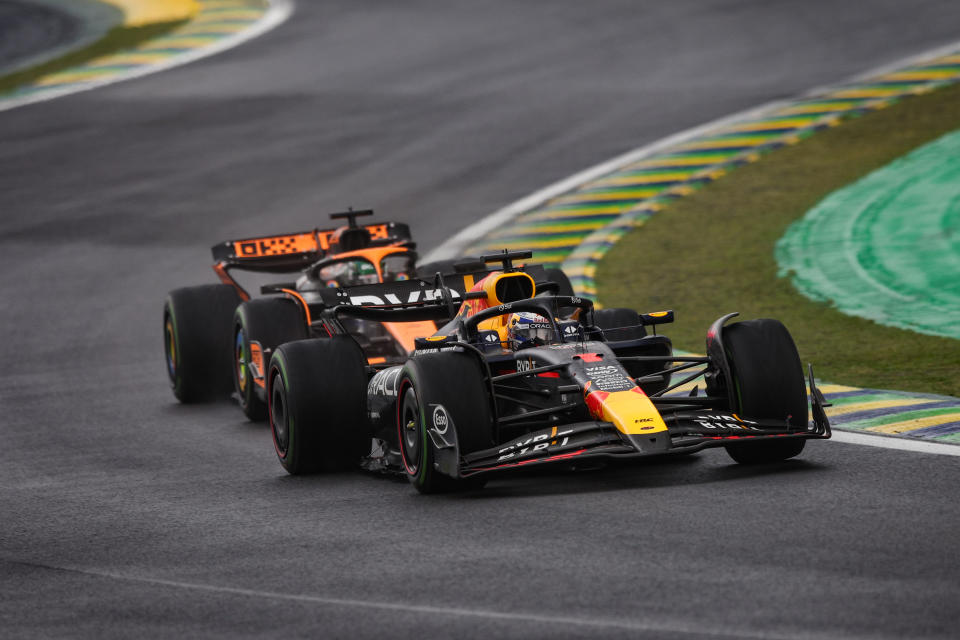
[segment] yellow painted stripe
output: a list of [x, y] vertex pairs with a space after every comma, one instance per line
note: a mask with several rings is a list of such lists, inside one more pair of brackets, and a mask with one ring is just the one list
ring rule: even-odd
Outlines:
[[641, 176], [616, 176], [591, 182], [586, 185], [589, 188], [594, 188], [616, 186], [629, 186], [667, 182], [674, 182], [686, 180], [697, 174], [693, 171], [686, 172], [677, 172], [652, 176], [645, 175]]
[[522, 218], [524, 222], [532, 220], [547, 220], [592, 215], [617, 215], [625, 208], [620, 205], [606, 205], [608, 206], [589, 207], [578, 209], [563, 210], [561, 209], [553, 209], [538, 211]]
[[721, 132], [741, 132], [760, 131], [807, 127], [817, 122], [818, 117], [811, 116], [804, 118], [791, 118], [751, 122], [733, 125], [723, 128]]
[[496, 247], [514, 249], [526, 249], [550, 248], [567, 246], [573, 244], [567, 239], [560, 240], [552, 239], [546, 239], [542, 240], [532, 240], [512, 241], [500, 240], [495, 242]]
[[868, 428], [864, 431], [892, 434], [903, 433], [918, 429], [945, 424], [952, 422], [960, 421], [960, 412], [955, 413], [944, 414], [900, 422], [887, 424]]
[[203, 9], [205, 10], [227, 8], [235, 7], [239, 8], [241, 7], [248, 8], [249, 4], [244, 0], [203, 0]]
[[721, 157], [707, 159], [700, 157], [676, 157], [674, 158], [663, 158], [647, 160], [636, 164], [635, 167], [662, 167], [666, 168], [673, 167], [692, 166], [708, 164], [719, 164], [730, 159]]
[[216, 37], [209, 37], [205, 38], [197, 37], [187, 37], [169, 36], [162, 39], [154, 40], [137, 47], [137, 51], [147, 51], [159, 49], [176, 48], [190, 48], [203, 47], [216, 40]]
[[83, 71], [68, 71], [52, 74], [45, 76], [33, 83], [35, 86], [46, 86], [90, 81], [100, 77], [113, 74], [113, 71], [95, 70], [87, 70]]
[[893, 73], [880, 77], [879, 80], [886, 81], [917, 81], [947, 79], [960, 75], [960, 69], [933, 69], [929, 70], [907, 70]]
[[840, 393], [852, 391], [859, 391], [861, 388], [835, 384], [823, 384], [817, 386], [821, 391], [822, 393], [827, 394]]
[[529, 228], [522, 224], [513, 226], [503, 232], [510, 235], [525, 233], [573, 233], [579, 231], [592, 231], [604, 227], [609, 222], [605, 220], [598, 220], [596, 221], [589, 221], [569, 223], [561, 225], [546, 225]]
[[827, 104], [801, 104], [780, 109], [776, 113], [782, 115], [790, 115], [808, 113], [833, 112], [840, 112], [853, 110], [866, 107], [872, 103], [856, 102], [842, 102]]
[[711, 149], [731, 147], [747, 147], [770, 143], [777, 140], [777, 136], [735, 136], [726, 138], [695, 141], [682, 145], [678, 148], [686, 150]]
[[593, 277], [596, 271], [596, 267], [591, 265], [577, 265], [579, 266], [565, 267], [564, 272], [570, 277]]
[[940, 401], [936, 399], [918, 398], [905, 397], [891, 400], [876, 401], [842, 405], [826, 409], [827, 416], [838, 416], [858, 412], [879, 409], [932, 403]]
[[655, 188], [653, 189], [626, 190], [611, 192], [596, 192], [576, 193], [560, 197], [551, 202], [557, 204], [567, 204], [579, 202], [602, 201], [637, 200], [647, 198], [659, 193], [663, 190]]
[[200, 6], [195, 0], [104, 0], [121, 9], [124, 14], [124, 26], [141, 26], [161, 22], [171, 22], [189, 19], [198, 13]]
[[590, 243], [615, 242], [621, 238], [623, 234], [611, 232], [611, 233], [604, 235], [590, 236]]
[[122, 65], [151, 64], [168, 58], [170, 54], [162, 53], [122, 53], [93, 59], [88, 63], [92, 66], [105, 65]]
[[842, 98], [872, 98], [891, 97], [911, 93], [913, 90], [905, 90], [902, 88], [871, 88], [867, 89], [851, 89], [841, 91], [831, 94], [831, 97]]
[[[248, 9], [240, 9], [229, 11], [207, 12], [201, 12], [191, 23], [207, 23], [228, 20], [254, 20], [264, 13], [260, 10], [246, 8]], [[204, 9], [208, 8], [205, 2]]]

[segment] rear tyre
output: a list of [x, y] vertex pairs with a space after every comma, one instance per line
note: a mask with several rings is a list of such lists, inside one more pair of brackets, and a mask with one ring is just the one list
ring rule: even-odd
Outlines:
[[613, 341], [630, 340], [645, 337], [646, 333], [639, 315], [635, 310], [624, 308], [605, 308], [594, 311], [594, 319], [596, 326], [603, 330], [607, 339]]
[[408, 361], [402, 371], [398, 388], [398, 438], [404, 466], [408, 479], [420, 493], [428, 494], [478, 488], [486, 482], [483, 476], [467, 479], [455, 478], [439, 471], [436, 466], [437, 453], [427, 429], [438, 430], [436, 415], [445, 414], [446, 418], [439, 426], [445, 434], [452, 420], [461, 455], [493, 446], [493, 420], [483, 372], [477, 360], [471, 354], [448, 352], [424, 355]]
[[232, 388], [231, 373], [231, 324], [234, 311], [241, 300], [235, 288], [224, 283], [181, 288], [169, 292], [164, 305], [164, 345], [167, 373], [175, 396], [181, 403], [192, 403], [228, 397]]
[[[786, 327], [775, 319], [758, 319], [734, 324], [723, 329], [723, 339], [731, 372], [736, 411], [742, 416], [750, 418], [784, 420], [797, 427], [805, 427], [807, 423], [807, 396], [802, 367], [796, 347]], [[725, 447], [729, 455], [737, 462], [743, 464], [755, 464], [782, 461], [802, 453], [806, 440], [790, 438], [789, 439], [731, 444]]]
[[[265, 369], [269, 360], [269, 354], [281, 344], [307, 338], [308, 334], [304, 313], [297, 303], [287, 298], [270, 297], [247, 301], [237, 308], [234, 318], [232, 353], [233, 383], [241, 408], [246, 416], [253, 421], [264, 420], [267, 416]], [[257, 365], [252, 343], [258, 344], [261, 356]], [[263, 382], [262, 388], [256, 381], [255, 368], [259, 369], [260, 378]]]
[[371, 433], [366, 417], [367, 376], [365, 359], [358, 345], [348, 336], [335, 336], [329, 339], [302, 340], [281, 345], [272, 355], [268, 375], [269, 411], [271, 430], [276, 451], [281, 464], [287, 472], [294, 475], [351, 468], [369, 450]]

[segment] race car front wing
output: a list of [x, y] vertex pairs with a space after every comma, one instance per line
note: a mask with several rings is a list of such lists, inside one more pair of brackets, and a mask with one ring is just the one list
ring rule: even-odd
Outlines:
[[710, 410], [665, 410], [661, 413], [668, 430], [644, 435], [622, 433], [612, 422], [588, 421], [556, 426], [531, 432], [493, 448], [468, 454], [461, 458], [459, 476], [466, 477], [488, 472], [549, 463], [560, 463], [598, 457], [617, 458], [630, 458], [691, 452], [727, 444], [788, 438], [793, 439], [830, 439], [832, 430], [824, 410], [829, 405], [815, 383], [811, 366], [808, 370], [812, 419], [805, 429], [794, 426], [785, 421], [752, 419], [732, 413]]

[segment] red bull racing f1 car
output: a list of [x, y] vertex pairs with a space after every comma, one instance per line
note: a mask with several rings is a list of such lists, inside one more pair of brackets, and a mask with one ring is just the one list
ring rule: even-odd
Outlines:
[[[705, 356], [676, 356], [667, 337], [656, 334], [656, 326], [673, 321], [672, 311], [642, 314], [626, 309], [595, 309], [588, 299], [557, 294], [557, 284], [537, 280], [535, 267], [513, 267], [513, 262], [530, 258], [530, 252], [501, 253], [483, 258], [498, 268], [464, 277], [462, 292], [448, 287], [439, 274], [435, 283], [417, 280], [329, 290], [309, 308], [319, 338], [283, 344], [274, 351], [266, 372], [270, 422], [277, 455], [284, 468], [292, 475], [353, 466], [404, 473], [419, 491], [428, 493], [478, 485], [495, 472], [552, 463], [567, 463], [594, 458], [621, 459], [695, 451], [707, 447], [725, 447], [735, 461], [745, 463], [780, 461], [800, 454], [807, 440], [831, 437], [823, 399], [809, 367], [810, 415], [804, 372], [791, 336], [779, 321], [767, 319], [728, 323], [737, 313], [721, 317], [707, 331]], [[401, 362], [372, 363], [364, 346], [347, 328], [352, 319], [382, 322], [437, 322], [441, 328], [417, 339], [412, 353]], [[415, 294], [432, 288], [435, 295]]]

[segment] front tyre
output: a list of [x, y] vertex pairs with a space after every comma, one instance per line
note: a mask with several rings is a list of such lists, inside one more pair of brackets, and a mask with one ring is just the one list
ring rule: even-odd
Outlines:
[[171, 291], [165, 300], [163, 316], [164, 332], [164, 348], [167, 372], [174, 395], [181, 403], [192, 403], [228, 397], [232, 388], [231, 363], [231, 323], [234, 311], [242, 301], [234, 286], [217, 284], [181, 288]]
[[444, 352], [420, 356], [407, 362], [402, 371], [398, 388], [398, 439], [404, 467], [409, 480], [420, 493], [429, 494], [481, 487], [485, 478], [463, 479], [441, 471], [438, 467], [438, 454], [434, 440], [429, 431], [448, 439], [455, 438], [460, 455], [488, 448], [493, 446], [493, 418], [484, 374], [475, 357], [467, 353]]
[[355, 464], [369, 450], [371, 435], [366, 415], [367, 376], [365, 359], [358, 345], [349, 336], [335, 336], [329, 339], [311, 339], [283, 344], [272, 354], [268, 374], [269, 419], [275, 448], [281, 464], [287, 472], [293, 475], [345, 469]]
[[[758, 319], [740, 322], [723, 328], [723, 341], [730, 367], [735, 401], [735, 410], [745, 417], [763, 419], [785, 420], [795, 427], [806, 427], [808, 418], [806, 389], [802, 366], [795, 344], [786, 327], [775, 319]], [[743, 464], [757, 464], [781, 461], [794, 457], [803, 451], [806, 440], [799, 438], [786, 438], [782, 440], [771, 440], [725, 445], [727, 452], [737, 462]]]

